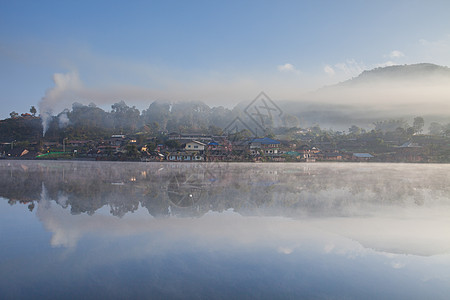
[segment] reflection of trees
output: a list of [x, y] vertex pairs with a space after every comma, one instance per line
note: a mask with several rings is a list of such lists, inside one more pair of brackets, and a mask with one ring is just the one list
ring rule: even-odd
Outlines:
[[4, 160], [0, 166], [0, 196], [8, 199], [13, 202], [18, 201], [23, 203], [39, 199], [41, 192], [43, 168], [36, 167], [30, 168], [28, 162], [20, 163], [12, 162], [8, 166]]
[[188, 207], [192, 206], [197, 203], [200, 199], [206, 195], [206, 189], [207, 187], [199, 176], [196, 176], [199, 174], [187, 174], [183, 173], [174, 175], [170, 180], [168, 186], [168, 196], [170, 203], [178, 207]]
[[14, 161], [9, 164], [0, 164], [0, 195], [13, 204], [17, 202], [25, 203], [33, 209], [33, 201], [39, 201], [44, 185], [46, 197], [55, 201], [64, 208], [69, 207], [72, 214], [88, 213], [93, 214], [102, 207], [109, 206], [111, 214], [122, 218], [126, 213], [136, 211], [140, 206], [145, 207], [153, 217], [162, 217], [171, 214], [181, 216], [199, 216], [211, 210], [220, 212], [232, 208], [239, 213], [248, 215], [261, 214], [291, 216], [296, 217], [304, 215], [345, 215], [349, 213], [365, 213], [370, 206], [399, 205], [425, 205], [439, 201], [447, 201], [450, 193], [450, 178], [447, 174], [450, 167], [443, 165], [318, 164], [314, 165], [298, 164], [206, 164], [184, 163], [180, 164], [164, 163], [149, 163], [47, 162], [25, 162]]

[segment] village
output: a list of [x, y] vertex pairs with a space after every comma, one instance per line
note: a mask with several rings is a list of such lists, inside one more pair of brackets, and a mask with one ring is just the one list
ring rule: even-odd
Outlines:
[[[169, 112], [165, 104], [151, 103], [151, 116], [148, 111], [141, 113], [121, 102], [114, 104], [112, 112], [107, 112], [93, 105], [86, 106], [74, 104], [72, 110], [51, 118], [44, 128], [42, 116], [36, 116], [36, 109], [30, 108], [30, 113], [11, 113], [11, 118], [0, 120], [0, 159], [11, 159], [127, 161], [208, 162], [380, 162], [435, 163], [450, 163], [450, 124], [443, 125], [432, 121], [426, 134], [423, 129], [425, 123], [423, 117], [415, 117], [412, 126], [402, 119], [393, 119], [374, 122], [371, 130], [352, 125], [347, 130], [341, 131], [321, 128], [318, 124], [309, 127], [291, 126], [269, 126], [258, 132], [257, 128], [249, 128], [238, 116], [234, 120], [241, 120], [240, 127], [230, 126], [230, 112], [225, 110], [214, 115], [212, 110], [208, 112], [198, 112], [200, 105], [194, 103], [175, 106]], [[66, 126], [63, 115], [68, 117]], [[114, 112], [116, 108], [120, 106], [120, 112]], [[208, 106], [201, 109], [208, 111]]]
[[421, 162], [425, 161], [424, 148], [416, 143], [408, 142], [398, 146], [393, 146], [388, 153], [358, 152], [342, 150], [343, 146], [349, 148], [355, 141], [351, 139], [338, 148], [332, 143], [321, 142], [313, 143], [285, 140], [268, 137], [252, 137], [245, 139], [234, 140], [234, 136], [224, 135], [210, 135], [194, 133], [189, 134], [169, 133], [164, 142], [155, 137], [149, 139], [141, 143], [134, 136], [130, 137], [122, 134], [112, 135], [109, 139], [96, 141], [92, 140], [74, 140], [64, 139], [60, 142], [36, 142], [25, 145], [21, 143], [1, 143], [2, 150], [1, 157], [5, 159], [64, 159], [120, 161], [138, 161], [149, 162], [153, 161], [184, 162], [309, 162], [332, 161], [388, 161]]

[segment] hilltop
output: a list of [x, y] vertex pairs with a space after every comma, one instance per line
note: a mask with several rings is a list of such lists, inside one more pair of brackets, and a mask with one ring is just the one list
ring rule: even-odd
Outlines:
[[429, 63], [417, 63], [419, 64], [403, 65], [399, 65], [380, 67], [370, 70], [366, 70], [356, 77], [340, 83], [333, 87], [348, 87], [362, 85], [397, 82], [410, 83], [419, 83], [423, 84], [430, 83], [441, 83], [441, 80], [450, 81], [450, 68]]

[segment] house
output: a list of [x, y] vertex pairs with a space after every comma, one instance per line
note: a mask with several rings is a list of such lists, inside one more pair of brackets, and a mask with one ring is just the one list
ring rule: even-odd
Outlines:
[[110, 139], [110, 145], [117, 146], [121, 146], [125, 144], [126, 140], [126, 136], [124, 135], [112, 135]]
[[222, 161], [226, 160], [229, 156], [232, 150], [232, 146], [230, 142], [226, 140], [223, 140], [220, 145], [219, 143], [214, 141], [207, 144], [206, 159], [208, 161]]
[[311, 147], [307, 145], [303, 145], [299, 147], [298, 146], [297, 151], [302, 154], [303, 157], [302, 158], [306, 161], [313, 162], [317, 159], [318, 159], [320, 155], [319, 154], [321, 151], [317, 148], [313, 146], [314, 147]]
[[167, 149], [167, 147], [162, 144], [159, 144], [157, 145], [155, 150], [159, 152], [161, 152]]
[[374, 157], [374, 156], [368, 153], [353, 153], [352, 158], [352, 160], [359, 161], [367, 161]]
[[207, 150], [210, 152], [219, 151], [223, 153], [231, 152], [232, 150], [232, 144], [228, 140], [224, 140], [219, 143], [214, 141], [207, 144]]
[[193, 141], [186, 143], [184, 150], [189, 151], [199, 151], [203, 152], [206, 148], [207, 145], [201, 142], [194, 140]]
[[253, 155], [270, 155], [268, 156], [275, 155], [279, 155], [280, 142], [267, 137], [263, 138], [256, 138], [250, 141], [249, 143], [250, 153]]
[[88, 140], [70, 140], [65, 143], [68, 145], [70, 145], [74, 147], [79, 147], [87, 145], [90, 143], [92, 143], [92, 141]]
[[216, 138], [227, 138], [224, 136], [215, 136], [199, 133], [189, 133], [183, 134], [175, 132], [172, 132], [168, 134], [168, 139], [171, 140], [178, 140], [181, 142], [196, 140], [199, 141], [212, 141]]
[[203, 161], [204, 159], [203, 155], [197, 154], [199, 153], [195, 153], [184, 151], [178, 151], [176, 152], [172, 152], [167, 155], [167, 161], [171, 161], [173, 162], [180, 161], [184, 161], [188, 162], [193, 161]]
[[7, 152], [6, 156], [11, 157], [25, 157], [30, 151], [28, 149], [21, 147], [17, 147], [7, 151]]
[[264, 160], [271, 161], [285, 161], [285, 158], [281, 155], [286, 151], [281, 151], [280, 147], [282, 142], [269, 138], [265, 137], [266, 138], [256, 138], [250, 141], [249, 142], [250, 155], [258, 157], [263, 156]]
[[421, 162], [425, 160], [423, 151], [424, 153], [423, 147], [418, 145], [417, 143], [407, 142], [400, 146], [396, 147], [395, 152], [395, 156], [394, 156], [396, 161], [415, 162]]
[[288, 151], [284, 154], [287, 156], [292, 157], [298, 159], [303, 158], [303, 157], [301, 153], [296, 151]]
[[323, 153], [322, 158], [327, 161], [339, 161], [343, 160], [343, 157], [341, 153], [335, 152], [331, 152], [333, 153]]
[[146, 151], [144, 153], [143, 151], [143, 156], [141, 159], [141, 161], [147, 162], [156, 161], [163, 161], [164, 159], [164, 155], [156, 151], [149, 151], [151, 152]]

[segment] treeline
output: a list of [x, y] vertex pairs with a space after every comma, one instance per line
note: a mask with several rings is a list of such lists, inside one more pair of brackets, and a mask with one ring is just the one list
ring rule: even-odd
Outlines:
[[156, 135], [160, 132], [193, 132], [215, 133], [220, 132], [222, 126], [226, 126], [226, 122], [230, 119], [233, 113], [231, 110], [220, 107], [211, 108], [206, 104], [199, 102], [172, 103], [162, 102], [154, 102], [145, 110], [141, 112], [134, 106], [130, 107], [123, 100], [111, 106], [111, 111], [107, 112], [93, 104], [85, 105], [78, 103], [74, 103], [71, 110], [65, 110], [51, 119], [46, 134], [47, 139], [58, 138], [61, 134], [69, 138], [86, 138], [95, 139], [109, 136], [112, 134], [132, 134], [141, 133], [151, 135]]
[[[111, 105], [111, 111], [106, 111], [92, 103], [88, 105], [74, 103], [71, 109], [67, 109], [48, 119], [47, 130], [44, 137], [41, 118], [35, 116], [36, 110], [32, 107], [31, 114], [11, 114], [11, 118], [0, 121], [0, 142], [25, 141], [62, 141], [62, 139], [82, 139], [97, 140], [109, 137], [114, 134], [136, 135], [142, 137], [150, 137], [172, 132], [183, 133], [198, 133], [218, 135], [225, 133], [224, 130], [235, 130], [237, 125], [240, 132], [249, 128], [254, 131], [241, 136], [251, 136], [255, 133], [259, 136], [285, 136], [288, 141], [307, 137], [316, 142], [324, 142], [341, 137], [356, 136], [376, 137], [386, 140], [405, 140], [416, 134], [423, 134], [425, 123], [423, 117], [416, 117], [411, 126], [403, 119], [394, 119], [374, 122], [372, 131], [353, 125], [345, 132], [321, 129], [318, 124], [302, 130], [299, 126], [298, 118], [285, 112], [276, 124], [266, 117], [262, 122], [265, 127], [264, 131], [258, 128], [244, 111], [243, 107], [236, 106], [232, 109], [221, 107], [211, 107], [201, 102], [179, 102], [173, 103], [158, 101], [151, 103], [148, 108], [141, 112], [134, 106], [129, 106], [123, 101]], [[430, 134], [436, 136], [450, 136], [450, 123], [444, 124], [433, 122], [428, 129]], [[239, 120], [241, 124], [231, 124], [235, 120]]]
[[[88, 105], [73, 102], [72, 109], [66, 109], [55, 116], [50, 117], [43, 137], [43, 126], [40, 118], [29, 115], [27, 118], [21, 117], [16, 113], [9, 118], [1, 121], [0, 128], [0, 141], [7, 142], [14, 140], [36, 140], [41, 139], [58, 141], [63, 138], [74, 139], [97, 139], [109, 137], [113, 134], [123, 134], [127, 135], [140, 134], [154, 136], [162, 132], [193, 133], [200, 133], [217, 135], [222, 134], [224, 129], [237, 118], [249, 124], [253, 121], [239, 108], [228, 109], [221, 106], [211, 107], [202, 102], [178, 102], [174, 103], [159, 101], [152, 102], [148, 108], [141, 112], [134, 106], [129, 106], [123, 101], [111, 105], [111, 111], [106, 111], [92, 103]], [[295, 117], [286, 113], [283, 117], [287, 122], [291, 122]], [[264, 123], [268, 130], [273, 126], [270, 120], [266, 119]], [[240, 131], [244, 128], [241, 123]]]

